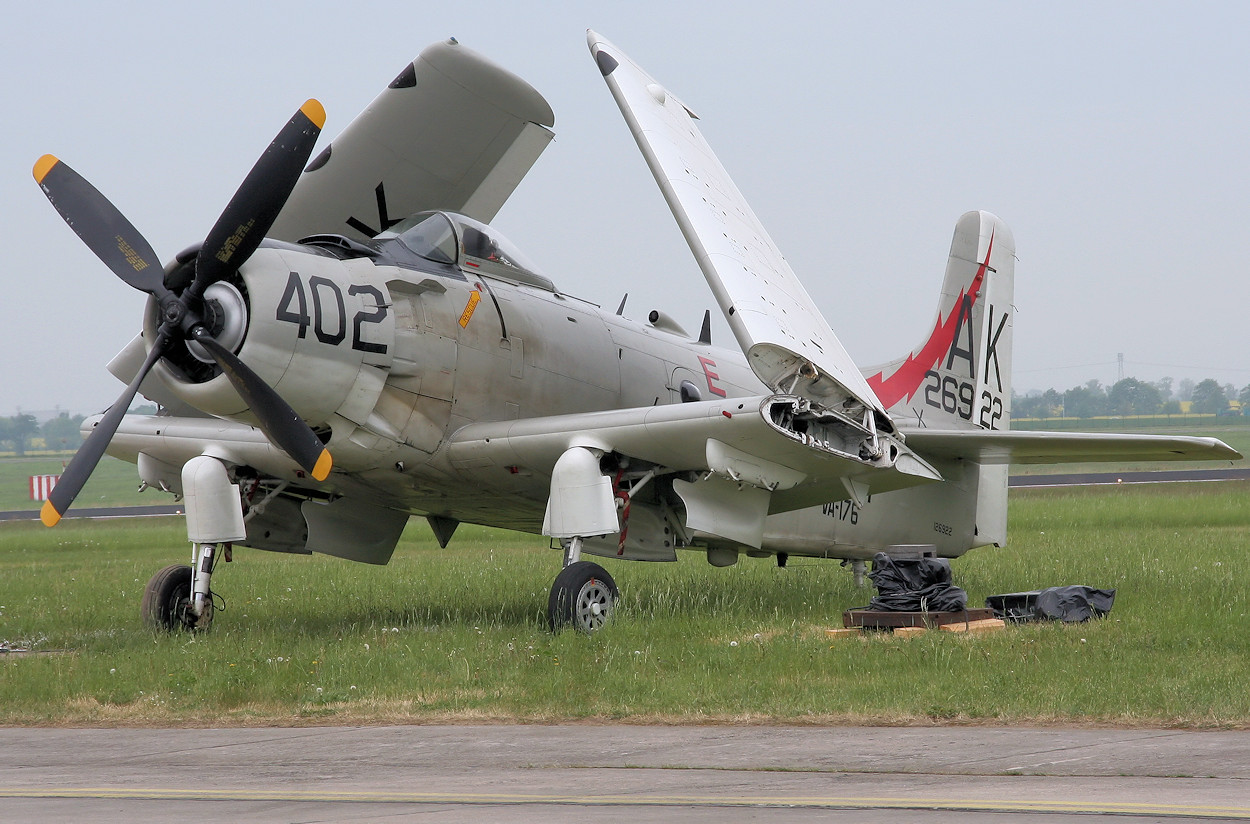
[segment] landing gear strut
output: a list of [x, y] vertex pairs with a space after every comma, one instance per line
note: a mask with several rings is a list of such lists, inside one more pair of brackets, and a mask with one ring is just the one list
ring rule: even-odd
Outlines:
[[188, 536], [193, 548], [193, 566], [173, 565], [160, 571], [147, 583], [141, 609], [144, 621], [154, 627], [166, 630], [189, 629], [206, 631], [212, 622], [214, 610], [211, 576], [220, 557], [230, 558], [231, 542], [245, 540], [246, 533], [241, 506], [239, 487], [231, 482], [226, 467], [220, 460], [207, 456], [199, 456], [188, 461], [182, 468], [182, 485], [185, 495]]
[[171, 565], [161, 570], [151, 578], [145, 588], [141, 611], [144, 622], [154, 628], [167, 631], [186, 630], [207, 631], [214, 617], [214, 603], [211, 588], [211, 575], [220, 556], [224, 554], [229, 559], [229, 544], [201, 544], [196, 546], [195, 566]]
[[210, 586], [212, 574], [221, 553], [226, 553], [228, 558], [229, 544], [219, 545], [211, 543], [197, 544], [197, 556], [194, 570], [191, 596], [185, 621], [192, 629], [205, 630], [210, 626], [214, 611], [213, 597]]

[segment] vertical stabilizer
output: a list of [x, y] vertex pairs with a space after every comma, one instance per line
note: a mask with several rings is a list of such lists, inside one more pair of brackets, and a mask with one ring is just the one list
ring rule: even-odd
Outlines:
[[971, 211], [959, 218], [953, 237], [935, 322], [926, 339], [905, 357], [864, 371], [867, 382], [898, 424], [904, 428], [1009, 429], [1011, 392], [1011, 357], [1015, 248], [1010, 228], [994, 215], [983, 211]]
[[[868, 383], [902, 429], [935, 429], [1008, 430], [1010, 422], [1015, 243], [1009, 227], [989, 212], [975, 211], [962, 215], [955, 228], [936, 317], [931, 331], [921, 344], [904, 357], [864, 372]], [[974, 528], [969, 546], [1006, 543], [1008, 466], [958, 462], [937, 467], [947, 476], [960, 478], [951, 491], [975, 501]]]

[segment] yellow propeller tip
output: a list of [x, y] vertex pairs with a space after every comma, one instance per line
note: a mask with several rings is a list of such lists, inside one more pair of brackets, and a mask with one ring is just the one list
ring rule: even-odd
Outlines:
[[322, 128], [326, 118], [326, 114], [323, 106], [317, 99], [310, 99], [299, 109], [309, 120], [313, 122], [318, 129]]
[[33, 168], [33, 174], [37, 183], [41, 184], [46, 175], [60, 160], [51, 154], [44, 154], [35, 164]]
[[42, 523], [47, 527], [53, 527], [58, 523], [62, 516], [55, 508], [50, 500], [45, 502], [41, 509], [40, 515]]
[[313, 478], [318, 481], [324, 481], [328, 476], [332, 468], [333, 462], [330, 452], [327, 450], [323, 450], [318, 459], [311, 473]]

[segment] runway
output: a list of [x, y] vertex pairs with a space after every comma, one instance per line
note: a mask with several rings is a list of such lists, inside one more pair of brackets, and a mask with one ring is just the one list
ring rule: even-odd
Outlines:
[[[136, 517], [146, 517], [180, 515], [185, 512], [185, 504], [159, 505], [112, 507], [75, 507], [68, 510], [65, 515], [66, 519], [83, 518], [90, 519]], [[0, 511], [0, 521], [23, 520], [40, 520], [40, 510], [15, 510], [13, 511]]]
[[1250, 467], [1233, 467], [1231, 468], [1163, 470], [1098, 473], [1019, 475], [1009, 477], [1009, 486], [1013, 488], [1026, 487], [1043, 487], [1130, 484], [1149, 484], [1183, 482], [1200, 482], [1250, 480]]
[[200, 730], [0, 729], [0, 793], [6, 822], [71, 820], [126, 824], [174, 820], [279, 822], [470, 821], [549, 822], [592, 818], [597, 822], [677, 821], [779, 821], [1052, 822], [1085, 820], [1090, 815], [1114, 815], [1124, 822], [1250, 819], [1250, 733], [1233, 731], [964, 728], [669, 727], [588, 724], [548, 726], [438, 726]]

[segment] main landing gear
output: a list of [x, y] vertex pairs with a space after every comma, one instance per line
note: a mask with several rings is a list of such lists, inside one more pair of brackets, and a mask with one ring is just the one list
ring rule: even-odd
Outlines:
[[192, 587], [192, 567], [184, 565], [171, 565], [157, 572], [147, 583], [141, 605], [141, 612], [144, 623], [156, 629], [168, 631], [187, 627], [186, 618]]
[[612, 482], [601, 470], [602, 450], [575, 445], [564, 452], [553, 467], [551, 489], [542, 534], [560, 539], [564, 549], [564, 568], [555, 580], [549, 597], [548, 620], [552, 631], [557, 632], [569, 625], [587, 634], [598, 631], [610, 618], [619, 592], [609, 573], [598, 565], [580, 560], [583, 537], [613, 534], [621, 530]]
[[231, 542], [244, 540], [246, 535], [238, 486], [231, 483], [223, 462], [208, 456], [199, 456], [187, 462], [182, 469], [182, 485], [185, 497], [188, 535], [194, 549], [193, 565], [173, 565], [161, 570], [150, 579], [145, 589], [141, 610], [144, 621], [157, 629], [170, 630], [188, 629], [205, 630], [211, 625], [215, 608], [210, 579], [220, 556], [230, 559]]
[[197, 546], [195, 566], [171, 565], [157, 572], [146, 585], [141, 606], [142, 621], [153, 628], [166, 631], [185, 630], [207, 630], [211, 624], [215, 609], [213, 594], [210, 588], [211, 577], [220, 554], [229, 559], [230, 545], [202, 544]]
[[572, 627], [583, 633], [592, 634], [602, 628], [610, 619], [619, 595], [619, 590], [609, 573], [596, 563], [580, 560], [580, 538], [574, 538], [566, 544], [565, 566], [555, 580], [549, 595], [548, 610], [548, 622], [552, 632], [558, 632], [567, 627]]

